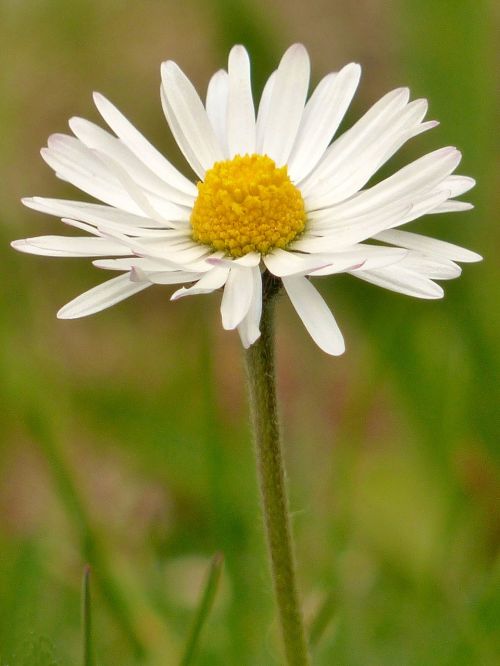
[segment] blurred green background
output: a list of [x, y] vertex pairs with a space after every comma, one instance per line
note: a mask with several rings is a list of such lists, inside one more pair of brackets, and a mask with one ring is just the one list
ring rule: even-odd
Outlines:
[[210, 73], [223, 66], [231, 44], [242, 41], [251, 51], [257, 93], [287, 46], [296, 40], [306, 44], [312, 59], [314, 81], [352, 59], [363, 64], [363, 80], [344, 127], [389, 89], [409, 84], [413, 96], [430, 98], [430, 117], [442, 121], [439, 128], [414, 140], [391, 161], [387, 172], [442, 144], [458, 145], [465, 155], [459, 172], [477, 177], [473, 212], [431, 217], [412, 226], [483, 253], [484, 263], [466, 267], [461, 279], [448, 283], [445, 301], [420, 302], [346, 277], [318, 281], [345, 334], [348, 350], [339, 360], [316, 349], [284, 298], [278, 313], [279, 382], [301, 586], [308, 623], [322, 606], [334, 614], [315, 651], [316, 665], [376, 666], [493, 665], [499, 646], [499, 518], [498, 263], [493, 249], [499, 236], [495, 215], [493, 3], [481, 0], [364, 0], [354, 3], [327, 0], [228, 1], [1, 0], [0, 37], [3, 52], [0, 85], [0, 174], [2, 278], [0, 486], [0, 663], [4, 666], [73, 666], [81, 663], [80, 582], [84, 564], [91, 561], [95, 645], [99, 666], [178, 664], [211, 556], [220, 549], [226, 557], [221, 586], [198, 653], [198, 665], [268, 666], [281, 661], [264, 547], [246, 410], [240, 345], [236, 334], [221, 331], [218, 311], [219, 295], [168, 303], [169, 288], [155, 288], [85, 321], [57, 321], [54, 314], [63, 303], [106, 277], [86, 261], [21, 256], [8, 248], [10, 239], [65, 231], [57, 220], [23, 209], [18, 200], [23, 195], [81, 198], [75, 190], [56, 179], [37, 154], [50, 133], [65, 131], [72, 114], [99, 120], [91, 101], [91, 90], [103, 91], [164, 152], [187, 172], [164, 121], [159, 102], [159, 62], [174, 58], [204, 94]]

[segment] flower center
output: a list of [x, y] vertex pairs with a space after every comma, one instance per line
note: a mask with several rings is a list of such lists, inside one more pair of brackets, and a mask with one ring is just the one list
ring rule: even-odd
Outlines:
[[230, 160], [218, 162], [206, 172], [204, 181], [197, 184], [198, 194], [191, 215], [192, 236], [195, 241], [236, 257], [255, 251], [265, 255], [275, 247], [284, 248], [304, 229], [306, 217], [302, 195], [289, 179], [286, 166], [277, 168], [273, 160], [266, 156], [254, 154], [234, 157]]

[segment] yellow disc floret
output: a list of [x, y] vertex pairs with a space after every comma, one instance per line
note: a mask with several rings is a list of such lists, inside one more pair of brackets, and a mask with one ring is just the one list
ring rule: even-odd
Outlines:
[[306, 217], [302, 195], [289, 178], [286, 166], [277, 168], [273, 160], [266, 156], [254, 154], [234, 157], [230, 160], [215, 163], [206, 173], [204, 181], [198, 183], [198, 194], [191, 216], [192, 236], [195, 241], [210, 246], [216, 250], [224, 251], [234, 257], [239, 257], [254, 251], [265, 254], [274, 248], [284, 248], [304, 229]]

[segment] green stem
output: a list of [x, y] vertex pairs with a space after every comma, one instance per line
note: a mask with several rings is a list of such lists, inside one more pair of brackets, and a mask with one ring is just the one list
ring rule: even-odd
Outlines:
[[83, 641], [83, 666], [94, 666], [92, 639], [91, 601], [90, 590], [90, 565], [85, 565], [82, 584], [82, 619]]
[[298, 596], [286, 484], [277, 406], [275, 380], [273, 325], [274, 302], [279, 289], [279, 282], [267, 273], [263, 274], [263, 309], [261, 323], [261, 337], [245, 352], [250, 408], [253, 426], [257, 461], [257, 466], [265, 528], [275, 595], [279, 613], [282, 634], [288, 666], [307, 666], [310, 662]]

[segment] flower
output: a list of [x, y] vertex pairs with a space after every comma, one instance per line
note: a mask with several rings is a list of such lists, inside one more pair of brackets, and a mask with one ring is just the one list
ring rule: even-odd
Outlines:
[[286, 50], [276, 71], [269, 77], [255, 114], [248, 53], [239, 45], [229, 53], [228, 70], [220, 70], [210, 79], [205, 105], [182, 70], [172, 60], [162, 64], [161, 101], [172, 135], [198, 179], [197, 185], [183, 175], [102, 95], [94, 94], [95, 105], [114, 134], [80, 117], [68, 121], [74, 136], [53, 134], [41, 154], [57, 175], [103, 203], [91, 203], [35, 197], [22, 200], [30, 208], [61, 217], [64, 222], [91, 235], [79, 236], [44, 236], [16, 241], [11, 245], [24, 252], [52, 256], [96, 257], [94, 266], [122, 273], [77, 297], [59, 311], [58, 318], [76, 318], [96, 313], [154, 284], [192, 284], [175, 290], [171, 299], [223, 289], [221, 310], [223, 328], [237, 330], [246, 349], [258, 339], [262, 304], [262, 273], [266, 270], [279, 279], [313, 340], [327, 353], [337, 355], [344, 351], [344, 341], [333, 314], [309, 279], [343, 272], [402, 294], [431, 299], [443, 297], [443, 290], [434, 280], [455, 278], [462, 272], [456, 262], [478, 262], [480, 255], [449, 243], [399, 229], [403, 225], [429, 213], [468, 210], [472, 204], [454, 200], [475, 185], [472, 178], [452, 174], [462, 158], [456, 147], [446, 147], [423, 156], [382, 181], [366, 187], [372, 176], [407, 140], [437, 125], [435, 121], [423, 122], [428, 103], [423, 98], [409, 102], [408, 88], [394, 89], [379, 100], [350, 129], [331, 142], [359, 84], [361, 67], [353, 63], [323, 77], [307, 101], [310, 67], [307, 50], [299, 43]]

